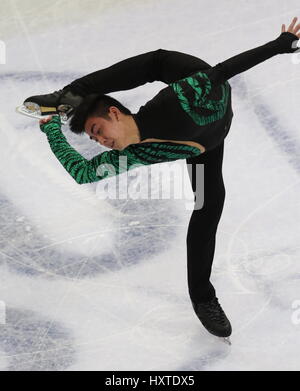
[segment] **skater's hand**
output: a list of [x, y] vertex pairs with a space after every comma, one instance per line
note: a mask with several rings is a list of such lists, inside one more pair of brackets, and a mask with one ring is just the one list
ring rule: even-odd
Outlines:
[[52, 132], [56, 130], [61, 130], [61, 120], [59, 115], [54, 115], [56, 116], [51, 116], [44, 118], [39, 121], [41, 131], [42, 131], [45, 133]]
[[285, 24], [282, 24], [281, 33], [281, 34], [276, 40], [276, 41], [278, 48], [278, 53], [284, 54], [285, 53], [292, 53], [300, 49], [297, 45], [300, 37], [300, 23], [296, 24], [298, 18], [294, 17], [287, 30]]
[[49, 122], [52, 118], [54, 116], [50, 115], [52, 116], [49, 116], [45, 118], [44, 118], [39, 121], [40, 125], [44, 123], [45, 123]]
[[300, 38], [300, 23], [296, 24], [298, 18], [296, 17], [294, 17], [287, 30], [286, 29], [285, 24], [282, 24], [281, 32], [289, 32], [293, 34], [298, 38]]

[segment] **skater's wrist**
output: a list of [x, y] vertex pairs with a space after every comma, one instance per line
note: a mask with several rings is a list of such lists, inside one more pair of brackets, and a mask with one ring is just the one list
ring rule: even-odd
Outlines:
[[55, 132], [56, 131], [61, 131], [61, 121], [60, 116], [56, 115], [57, 116], [53, 116], [52, 119], [45, 123], [40, 123], [40, 128], [42, 132], [46, 133], [46, 134]]
[[282, 32], [278, 38], [275, 41], [278, 46], [279, 53], [281, 54], [288, 53], [292, 53], [299, 49], [299, 47], [297, 47], [297, 43], [299, 39], [296, 35], [290, 32]]

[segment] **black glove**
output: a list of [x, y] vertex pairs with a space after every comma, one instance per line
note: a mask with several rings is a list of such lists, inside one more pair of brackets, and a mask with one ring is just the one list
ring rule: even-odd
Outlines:
[[299, 49], [300, 49], [300, 47], [296, 47], [297, 43], [293, 44], [293, 42], [300, 40], [299, 39], [295, 34], [288, 32], [282, 32], [281, 34], [276, 40], [279, 46], [279, 53], [283, 54], [284, 53], [292, 53]]

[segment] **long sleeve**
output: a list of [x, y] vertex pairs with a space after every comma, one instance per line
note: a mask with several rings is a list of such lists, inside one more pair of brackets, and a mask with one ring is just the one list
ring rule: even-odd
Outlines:
[[297, 36], [289, 32], [283, 32], [278, 38], [263, 45], [247, 51], [230, 58], [223, 62], [218, 64], [210, 69], [207, 73], [211, 82], [215, 85], [221, 84], [238, 74], [243, 72], [268, 59], [278, 54], [291, 53], [300, 48], [292, 47], [293, 42], [298, 40]]
[[61, 122], [59, 117], [55, 116], [52, 120], [45, 124], [41, 125], [41, 130], [46, 134], [51, 150], [66, 170], [74, 179], [79, 184], [89, 183], [98, 181], [108, 177], [117, 175], [134, 168], [140, 166], [158, 163], [180, 159], [186, 159], [201, 154], [198, 148], [180, 144], [168, 143], [146, 143], [130, 145], [122, 151], [114, 150], [106, 151], [97, 155], [89, 160], [85, 158], [72, 147], [70, 145], [61, 131]]
[[84, 96], [93, 93], [107, 94], [112, 92], [131, 89], [143, 85], [148, 82], [160, 81], [168, 84], [184, 77], [199, 70], [206, 69], [211, 67], [208, 63], [194, 56], [176, 51], [171, 51], [162, 49], [158, 49], [129, 58], [119, 62], [107, 68], [96, 71], [74, 81], [68, 85], [74, 93]]

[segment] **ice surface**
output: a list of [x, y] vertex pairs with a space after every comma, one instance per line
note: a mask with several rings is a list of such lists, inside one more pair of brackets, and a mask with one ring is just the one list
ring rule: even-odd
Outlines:
[[[299, 233], [299, 177], [300, 173], [299, 98], [299, 64], [292, 63], [290, 55], [277, 56], [232, 79], [234, 120], [225, 144], [224, 167], [226, 198], [223, 215], [219, 226], [212, 278], [219, 298], [233, 325], [232, 346], [227, 346], [206, 332], [193, 312], [187, 290], [185, 237], [191, 211], [186, 208], [183, 200], [168, 199], [106, 200], [100, 198], [101, 189], [97, 183], [78, 186], [53, 156], [43, 133], [39, 131], [37, 121], [15, 114], [15, 108], [26, 97], [59, 89], [77, 77], [137, 54], [161, 48], [194, 54], [213, 65], [234, 55], [274, 39], [280, 34], [281, 25], [300, 15], [299, 1], [257, 0], [200, 1], [155, 0], [149, 1], [85, 1], [84, 8], [78, 0], [60, 2], [3, 0], [1, 4], [0, 38], [6, 45], [6, 64], [0, 64], [1, 97], [0, 124], [0, 301], [5, 303], [6, 323], [0, 325], [0, 370], [299, 370], [300, 320], [294, 315], [300, 298]], [[112, 94], [135, 111], [165, 85], [159, 82]], [[65, 133], [71, 144], [87, 158], [99, 153], [99, 148], [86, 137], [79, 137], [66, 129]]]

